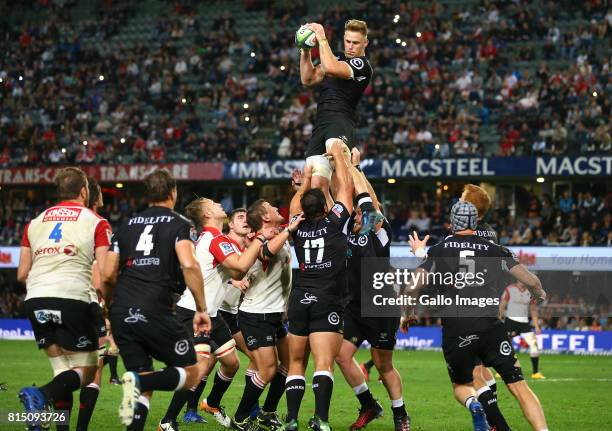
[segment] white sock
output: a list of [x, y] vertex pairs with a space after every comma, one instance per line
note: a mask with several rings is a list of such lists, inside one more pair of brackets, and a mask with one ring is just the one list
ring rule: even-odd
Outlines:
[[403, 397], [399, 397], [401, 398], [395, 400], [391, 400], [391, 404], [392, 408], [398, 408], [403, 406], [404, 404]]
[[471, 404], [476, 401], [476, 398], [473, 396], [469, 396], [465, 401], [465, 405], [468, 410]]
[[366, 383], [365, 382], [361, 384], [352, 388], [356, 396], [357, 395], [362, 394], [368, 390], [368, 387]]

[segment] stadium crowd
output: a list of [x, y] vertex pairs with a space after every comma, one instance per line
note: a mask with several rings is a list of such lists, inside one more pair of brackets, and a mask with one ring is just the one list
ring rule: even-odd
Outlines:
[[[595, 54], [608, 47], [612, 15], [603, 2], [543, 2], [540, 8], [525, 2], [473, 2], [458, 9], [451, 4], [408, 5], [397, 1], [356, 3], [352, 6], [336, 6], [319, 14], [300, 0], [284, 5], [267, 4], [266, 24], [275, 31], [265, 38], [244, 34], [229, 9], [212, 21], [190, 1], [175, 2], [169, 13], [157, 16], [152, 28], [141, 28], [142, 34], [126, 34], [123, 30], [140, 13], [135, 2], [102, 2], [95, 19], [75, 19], [68, 11], [69, 2], [38, 2], [44, 23], [7, 15], [0, 28], [6, 47], [0, 59], [0, 166], [76, 163], [105, 163], [150, 161], [301, 158], [313, 127], [314, 95], [299, 85], [299, 69], [293, 37], [298, 17], [309, 16], [323, 22], [336, 51], [341, 50], [341, 30], [346, 16], [355, 15], [365, 19], [371, 29], [368, 55], [376, 74], [361, 103], [360, 137], [366, 156], [435, 157], [489, 153], [504, 155], [600, 153], [612, 150], [610, 123], [610, 56]], [[263, 2], [245, 1], [246, 16], [258, 13]], [[572, 25], [574, 17], [590, 24]]]

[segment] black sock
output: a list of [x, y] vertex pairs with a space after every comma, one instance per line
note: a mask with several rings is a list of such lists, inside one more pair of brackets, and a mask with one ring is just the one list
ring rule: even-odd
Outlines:
[[209, 395], [207, 398], [207, 404], [212, 407], [218, 408], [220, 404], [222, 398], [232, 382], [232, 378], [226, 376], [222, 373], [221, 369], [218, 369], [216, 374], [214, 380], [213, 386]]
[[54, 377], [52, 381], [39, 388], [42, 392], [48, 402], [55, 402], [55, 400], [65, 400], [72, 396], [72, 392], [80, 388], [81, 383], [80, 376], [75, 370], [67, 370]]
[[77, 425], [77, 431], [86, 431], [89, 425], [98, 397], [100, 390], [98, 384], [93, 383], [80, 390], [80, 401]]
[[235, 418], [237, 422], [242, 422], [249, 417], [251, 411], [254, 405], [258, 402], [259, 398], [264, 390], [266, 385], [259, 377], [256, 372], [247, 382], [242, 397], [235, 414]]
[[69, 431], [69, 427], [72, 407], [73, 405], [73, 394], [71, 391], [64, 399], [55, 401], [54, 406], [55, 411], [68, 411], [67, 417], [67, 421], [65, 423], [56, 425], [56, 431]]
[[510, 429], [505, 419], [498, 406], [496, 397], [488, 387], [484, 387], [478, 391], [478, 400], [482, 405], [488, 421], [491, 426], [496, 428], [497, 431], [509, 431]]
[[184, 376], [185, 372], [183, 368], [168, 367], [158, 371], [143, 375], [139, 375], [141, 392], [149, 392], [158, 390], [165, 391], [175, 391], [181, 380], [182, 375], [184, 380]]
[[315, 372], [313, 379], [313, 385], [312, 385], [315, 397], [315, 415], [319, 417], [323, 421], [327, 422], [329, 417], [329, 411], [331, 398], [333, 390], [333, 378], [330, 372]]
[[531, 361], [533, 370], [533, 374], [538, 373], [539, 369], [539, 357], [531, 357]]
[[402, 418], [406, 416], [407, 416], [407, 412], [403, 403], [401, 406], [396, 407], [392, 407], [392, 410], [394, 418]]
[[487, 384], [491, 390], [494, 396], [497, 397], [497, 385], [494, 379], [491, 384]]
[[360, 403], [362, 409], [371, 407], [376, 403], [367, 385], [364, 383], [352, 389], [353, 390]]
[[191, 395], [187, 402], [187, 410], [191, 410], [196, 411], [198, 404], [200, 398], [206, 385], [207, 381], [207, 377], [204, 377], [199, 384], [195, 390], [191, 392]]
[[105, 358], [109, 366], [109, 369], [111, 374], [111, 378], [113, 378], [118, 379], [117, 368], [118, 357], [114, 355], [106, 355]]
[[143, 431], [146, 421], [149, 409], [149, 401], [145, 396], [141, 396], [137, 402], [133, 421], [131, 425], [126, 428], [127, 431]]
[[287, 404], [287, 421], [293, 420], [297, 420], [301, 402], [305, 392], [305, 385], [306, 385], [304, 376], [299, 376], [295, 375], [293, 376], [288, 376], [286, 380], [286, 390], [285, 388]]
[[274, 412], [276, 411], [281, 398], [285, 391], [285, 384], [287, 373], [287, 369], [281, 366], [278, 370], [276, 374], [270, 383], [269, 389], [263, 407], [263, 412]]
[[368, 361], [364, 364], [365, 367], [368, 371], [369, 373], [370, 369], [374, 366], [374, 362], [372, 359]]
[[183, 407], [192, 396], [194, 392], [187, 390], [181, 391], [176, 391], [173, 396], [168, 407], [163, 419], [164, 421], [171, 420], [176, 420], [179, 414]]

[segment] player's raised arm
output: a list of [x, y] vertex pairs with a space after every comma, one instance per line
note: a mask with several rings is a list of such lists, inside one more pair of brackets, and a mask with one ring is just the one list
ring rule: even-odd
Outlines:
[[[381, 212], [380, 202], [377, 197], [376, 193], [371, 184], [363, 172], [360, 168], [360, 163], [361, 153], [355, 146], [351, 151], [351, 163], [358, 172], [358, 174], [362, 177], [366, 187], [366, 190], [370, 197], [371, 197], [373, 206], [376, 211]], [[355, 187], [357, 190], [357, 182], [355, 182]]]
[[344, 157], [344, 153], [342, 145], [342, 141], [339, 139], [332, 143], [330, 148], [330, 152], [334, 159], [335, 163], [335, 172], [337, 176], [339, 184], [340, 184], [336, 201], [342, 203], [349, 213], [353, 211], [353, 194], [354, 186], [353, 181], [346, 158]]
[[312, 171], [312, 167], [310, 165], [306, 164], [304, 168], [304, 172], [302, 178], [302, 182], [299, 188], [293, 197], [290, 203], [290, 216], [292, 217], [298, 214], [302, 213], [301, 199], [305, 192], [311, 188]]
[[352, 79], [354, 75], [353, 71], [348, 63], [338, 60], [332, 51], [325, 34], [325, 31], [322, 25], [317, 23], [310, 23], [305, 26], [314, 32], [315, 32], [319, 48], [319, 53], [321, 62], [320, 66], [322, 69], [324, 75], [342, 79]]
[[312, 59], [310, 49], [301, 49], [300, 60], [300, 76], [302, 84], [307, 87], [315, 85], [319, 83], [324, 79], [325, 75], [324, 71], [321, 65], [313, 66]]

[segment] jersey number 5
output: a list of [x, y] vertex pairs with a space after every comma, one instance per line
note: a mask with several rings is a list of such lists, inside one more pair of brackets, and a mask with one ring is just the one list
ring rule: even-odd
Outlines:
[[146, 225], [143, 232], [140, 236], [139, 240], [136, 246], [136, 251], [142, 251], [144, 256], [150, 255], [151, 251], [154, 247], [153, 239], [153, 235], [150, 233], [153, 228], [153, 225]]
[[[459, 271], [463, 273], [467, 273], [474, 274], [476, 273], [476, 266], [475, 261], [473, 258], [475, 254], [473, 250], [461, 250], [459, 256]], [[473, 259], [468, 259], [469, 256]]]
[[313, 240], [306, 240], [304, 244], [304, 249], [305, 253], [304, 258], [306, 264], [311, 263], [310, 249], [317, 249], [317, 254], [315, 263], [321, 263], [323, 259], [325, 242], [324, 238], [320, 238]]

